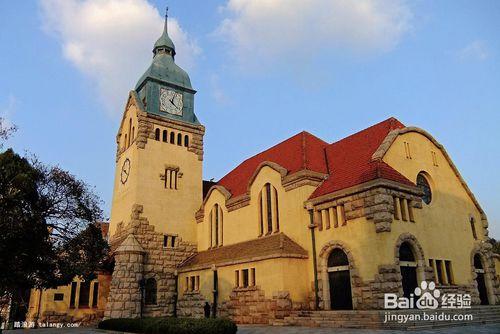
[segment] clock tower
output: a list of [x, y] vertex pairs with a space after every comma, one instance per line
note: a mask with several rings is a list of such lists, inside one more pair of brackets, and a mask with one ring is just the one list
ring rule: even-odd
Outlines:
[[[129, 94], [117, 136], [116, 166], [110, 225], [110, 242], [115, 263], [105, 317], [137, 317], [141, 311], [144, 316], [172, 315], [175, 303], [175, 266], [196, 251], [196, 225], [195, 214], [202, 204], [202, 171], [204, 126], [200, 124], [194, 112], [194, 96], [196, 92], [192, 87], [188, 74], [175, 63], [176, 49], [168, 34], [166, 17], [163, 33], [154, 45], [152, 63]], [[150, 296], [142, 294], [145, 286], [155, 293], [154, 298]], [[123, 300], [131, 301], [125, 307]]]

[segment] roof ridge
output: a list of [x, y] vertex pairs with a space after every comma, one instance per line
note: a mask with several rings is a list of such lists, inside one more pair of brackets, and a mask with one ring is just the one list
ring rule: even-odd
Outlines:
[[[399, 125], [397, 123], [398, 123], [404, 127], [405, 125], [393, 116], [382, 121], [367, 127], [354, 133], [340, 139], [331, 143], [330, 145], [336, 144], [341, 142], [347, 139], [351, 138], [369, 130], [370, 130], [385, 123], [389, 123], [389, 131], [390, 131], [396, 128], [395, 125]], [[393, 123], [397, 122], [396, 124]]]

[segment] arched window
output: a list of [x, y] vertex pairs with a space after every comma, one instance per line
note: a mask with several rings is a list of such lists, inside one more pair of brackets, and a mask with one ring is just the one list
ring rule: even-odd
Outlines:
[[155, 131], [155, 140], [159, 141], [160, 139], [160, 130], [158, 127]]
[[126, 133], [124, 139], [124, 148], [125, 148], [129, 147], [127, 145], [128, 141], [128, 137]]
[[184, 137], [184, 145], [185, 147], [189, 147], [189, 137], [190, 136], [186, 135]]
[[223, 212], [221, 207], [217, 204], [215, 204], [212, 209], [210, 215], [209, 222], [210, 220], [210, 247], [217, 247], [223, 245]]
[[182, 146], [182, 134], [180, 133], [178, 133], [177, 138], [177, 145]]
[[167, 130], [163, 130], [162, 137], [163, 142], [168, 142]]
[[408, 242], [403, 242], [400, 247], [399, 252], [399, 259], [400, 261], [415, 262], [415, 257], [413, 252], [412, 247]]
[[135, 127], [132, 127], [131, 139], [132, 143], [135, 137]]
[[175, 133], [171, 131], [170, 134], [170, 143], [173, 144], [175, 143]]
[[145, 282], [145, 304], [148, 305], [155, 305], [157, 302], [157, 283], [155, 279], [153, 278], [148, 278]]
[[348, 258], [346, 254], [343, 250], [339, 248], [335, 248], [331, 253], [328, 258], [328, 267], [333, 267], [344, 266], [349, 264]]
[[470, 219], [470, 223], [473, 236], [476, 241], [477, 239], [477, 234], [475, 226], [475, 220], [472, 216]]
[[475, 254], [474, 257], [474, 268], [477, 269], [483, 269], [483, 266], [480, 255], [479, 254]]
[[429, 204], [432, 200], [432, 193], [431, 188], [427, 179], [423, 172], [420, 172], [417, 177], [417, 185], [423, 192], [422, 199], [425, 204]]
[[279, 231], [279, 215], [278, 198], [278, 194], [276, 188], [269, 183], [266, 183], [262, 189], [259, 195], [259, 235], [268, 234]]
[[328, 279], [330, 294], [330, 309], [336, 310], [337, 309], [352, 309], [352, 297], [349, 262], [347, 255], [341, 248], [334, 248], [327, 259], [327, 265]]

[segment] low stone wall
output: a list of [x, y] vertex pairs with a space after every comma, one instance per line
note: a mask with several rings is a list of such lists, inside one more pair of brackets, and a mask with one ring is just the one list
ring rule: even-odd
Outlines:
[[81, 326], [88, 326], [95, 325], [101, 321], [104, 315], [104, 311], [100, 310], [96, 310], [95, 312], [83, 314], [80, 316], [73, 316], [65, 312], [61, 312], [49, 311], [43, 312], [39, 320], [40, 323], [77, 323]]
[[[294, 306], [290, 298], [289, 292], [285, 291], [274, 292], [272, 298], [266, 298], [265, 292], [257, 287], [239, 288], [234, 289], [230, 295], [229, 301], [223, 302], [219, 311], [219, 316], [227, 316], [237, 323], [242, 324], [269, 324], [276, 319], [282, 319], [290, 314]], [[295, 307], [302, 306], [295, 303]]]
[[183, 317], [189, 317], [200, 318], [204, 317], [204, 307], [206, 302], [210, 302], [204, 298], [202, 294], [198, 292], [186, 292], [178, 299], [178, 307], [177, 312], [178, 316]]

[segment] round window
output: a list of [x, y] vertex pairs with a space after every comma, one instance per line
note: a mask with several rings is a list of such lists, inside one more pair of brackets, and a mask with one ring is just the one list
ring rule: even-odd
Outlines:
[[417, 177], [417, 185], [423, 192], [422, 199], [424, 203], [429, 204], [432, 200], [432, 195], [431, 188], [427, 179], [424, 175], [423, 173], [419, 173]]

